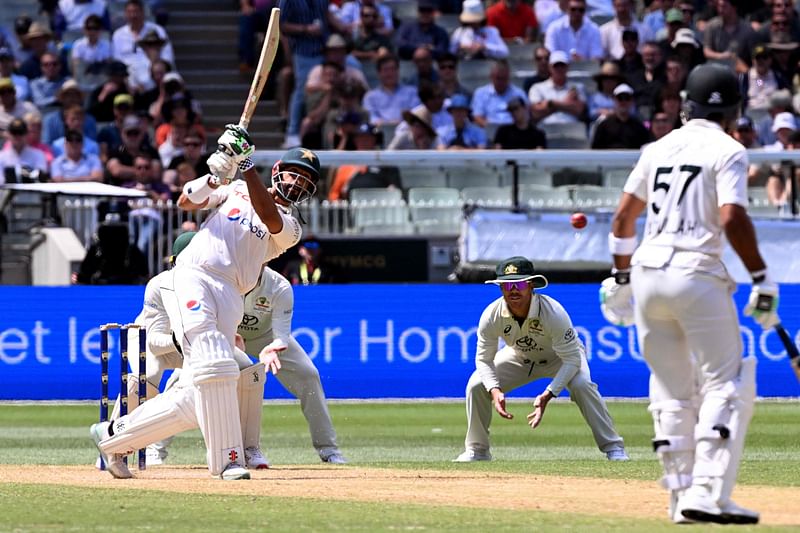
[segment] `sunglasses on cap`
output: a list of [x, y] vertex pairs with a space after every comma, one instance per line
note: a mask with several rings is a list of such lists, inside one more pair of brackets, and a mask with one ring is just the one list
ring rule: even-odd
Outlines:
[[528, 281], [505, 281], [500, 283], [501, 289], [506, 292], [510, 292], [511, 290], [516, 289], [521, 292], [528, 289]]

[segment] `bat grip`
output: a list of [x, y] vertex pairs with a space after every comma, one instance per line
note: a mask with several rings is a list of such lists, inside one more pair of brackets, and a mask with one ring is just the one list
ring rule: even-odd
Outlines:
[[797, 347], [784, 327], [779, 323], [774, 327], [781, 340], [793, 365], [800, 365], [800, 353]]

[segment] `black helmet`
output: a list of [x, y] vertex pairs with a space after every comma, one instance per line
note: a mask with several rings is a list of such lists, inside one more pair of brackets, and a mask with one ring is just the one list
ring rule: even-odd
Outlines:
[[[314, 195], [321, 173], [319, 158], [313, 151], [302, 147], [289, 149], [274, 165], [272, 171], [272, 183], [279, 196], [290, 203], [301, 203]], [[305, 171], [308, 176], [288, 170], [291, 167]]]
[[688, 118], [708, 118], [712, 115], [719, 115], [718, 119], [725, 118], [729, 119], [735, 117], [741, 101], [741, 95], [737, 78], [730, 68], [719, 64], [707, 64], [698, 65], [690, 73], [686, 82], [684, 111]]

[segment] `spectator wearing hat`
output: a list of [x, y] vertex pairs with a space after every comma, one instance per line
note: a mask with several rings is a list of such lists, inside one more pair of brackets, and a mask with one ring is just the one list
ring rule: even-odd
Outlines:
[[128, 71], [127, 66], [123, 63], [119, 61], [113, 61], [108, 65], [107, 76], [107, 80], [91, 92], [88, 103], [88, 111], [99, 122], [108, 122], [113, 120], [113, 106], [114, 98], [120, 94], [134, 94], [127, 81]]
[[533, 149], [546, 148], [546, 138], [544, 133], [535, 126], [532, 119], [530, 108], [522, 98], [514, 98], [508, 102], [508, 110], [514, 122], [498, 127], [492, 145], [497, 149]]
[[352, 55], [361, 62], [375, 63], [378, 57], [383, 54], [389, 54], [394, 52], [394, 45], [390, 37], [380, 31], [384, 27], [380, 18], [380, 14], [376, 6], [365, 3], [360, 3], [360, 19], [354, 34], [352, 51]]
[[773, 59], [772, 66], [777, 76], [785, 80], [792, 80], [796, 72], [798, 43], [792, 39], [789, 33], [785, 32], [772, 34], [772, 40], [767, 44], [767, 48], [771, 50]]
[[538, 23], [532, 7], [520, 0], [500, 0], [486, 10], [487, 25], [497, 28], [502, 38], [508, 41], [523, 42], [533, 42], [537, 35]]
[[762, 148], [758, 141], [753, 121], [749, 116], [743, 115], [737, 119], [735, 126], [731, 134], [735, 139], [747, 149], [753, 149]]
[[486, 25], [486, 16], [482, 0], [464, 0], [462, 12], [459, 16], [460, 26], [453, 33], [450, 39], [450, 52], [465, 60], [478, 59], [500, 59], [508, 57], [509, 51], [497, 28]]
[[[182, 79], [176, 72], [177, 78], [173, 77], [167, 78], [168, 74], [172, 73], [173, 70], [170, 64], [159, 58], [152, 62], [150, 66], [150, 77], [153, 81], [154, 85], [151, 89], [139, 93], [134, 96], [134, 108], [138, 111], [147, 113], [154, 122], [161, 118], [161, 106], [174, 94], [178, 92], [184, 92]], [[171, 83], [170, 88], [175, 90], [171, 93], [167, 92], [167, 83], [165, 83], [165, 78]]]
[[[21, 65], [34, 54], [30, 46], [25, 37], [33, 21], [30, 16], [24, 14], [14, 18], [13, 29], [13, 33], [4, 34], [6, 45], [9, 46], [14, 54], [16, 64]], [[0, 33], [4, 30], [0, 25]]]
[[[86, 20], [90, 15], [101, 19], [108, 17], [106, 0], [58, 0], [58, 11], [63, 19], [62, 28], [71, 31], [79, 31], [83, 29]], [[62, 31], [58, 27], [57, 31]]]
[[437, 0], [417, 0], [417, 20], [407, 21], [400, 26], [395, 34], [395, 40], [398, 56], [402, 59], [411, 59], [415, 50], [421, 46], [429, 48], [437, 58], [448, 51], [450, 40], [446, 30], [435, 23], [435, 13], [437, 9]]
[[[43, 124], [43, 142], [50, 144], [56, 139], [65, 135], [64, 118], [64, 113], [66, 109], [75, 106], [83, 107], [84, 99], [84, 94], [81, 90], [77, 82], [73, 79], [67, 79], [57, 93], [57, 99], [59, 108], [55, 109], [44, 115]], [[86, 138], [96, 139], [97, 134], [97, 125], [94, 117], [87, 115], [84, 119], [82, 132]]]
[[126, 23], [113, 32], [111, 41], [113, 58], [128, 65], [133, 64], [138, 61], [143, 61], [148, 58], [143, 48], [137, 42], [151, 31], [155, 31], [158, 36], [165, 41], [160, 51], [161, 58], [173, 65], [175, 60], [174, 52], [167, 33], [165, 29], [156, 23], [145, 19], [144, 7], [141, 0], [127, 0], [125, 4], [124, 15]]
[[33, 112], [38, 112], [37, 108], [30, 102], [19, 100], [16, 95], [16, 88], [13, 82], [10, 78], [0, 78], [0, 131], [5, 131], [12, 120], [16, 118], [22, 118], [26, 113]]
[[323, 250], [319, 241], [311, 235], [300, 242], [297, 250], [298, 258], [290, 260], [282, 271], [282, 275], [293, 285], [311, 285], [335, 283], [343, 282], [342, 274], [335, 264], [326, 262], [323, 257]]
[[336, 15], [338, 19], [348, 30], [348, 34], [352, 34], [357, 30], [362, 19], [363, 7], [370, 7], [374, 9], [378, 15], [377, 20], [379, 25], [377, 29], [379, 33], [386, 36], [390, 36], [394, 31], [393, 15], [390, 7], [379, 0], [352, 0], [343, 4]]
[[384, 124], [398, 124], [402, 118], [402, 112], [412, 108], [420, 103], [416, 87], [399, 84], [399, 61], [393, 56], [380, 57], [377, 63], [377, 70], [379, 86], [370, 90], [364, 95], [363, 106], [370, 114], [370, 122], [375, 125], [380, 126]]
[[623, 45], [623, 32], [627, 30], [636, 34], [637, 40], [644, 34], [644, 30], [641, 25], [635, 18], [631, 0], [614, 0], [613, 4], [615, 13], [614, 18], [599, 27], [604, 56], [604, 58], [612, 60], [618, 60], [622, 58], [625, 53], [625, 49]]
[[[437, 132], [441, 129], [453, 125], [453, 117], [444, 106], [445, 100], [445, 95], [440, 85], [433, 82], [425, 81], [420, 84], [418, 91], [418, 96], [421, 103], [415, 108], [425, 109], [430, 117], [431, 124]], [[395, 135], [404, 133], [410, 126], [406, 121], [400, 122], [395, 130]]]
[[671, 44], [674, 55], [682, 59], [687, 67], [687, 76], [689, 71], [699, 64], [705, 62], [705, 58], [701, 47], [696, 39], [692, 30], [688, 28], [682, 28], [677, 31], [676, 35]]
[[403, 119], [410, 125], [409, 129], [402, 133], [394, 136], [386, 150], [405, 150], [409, 149], [424, 150], [429, 150], [436, 149], [440, 143], [435, 130], [432, 125], [430, 113], [425, 107], [417, 107], [412, 110], [402, 112]]
[[665, 113], [663, 111], [654, 113], [650, 121], [650, 132], [652, 140], [655, 141], [660, 139], [669, 133], [674, 129], [674, 121]]
[[[797, 148], [791, 140], [798, 130], [796, 117], [791, 112], [783, 112], [776, 115], [773, 121], [772, 130], [777, 139], [775, 143], [763, 147], [766, 152], [780, 152]], [[792, 184], [781, 165], [772, 165], [766, 184], [768, 198], [771, 204], [780, 207], [787, 206], [791, 192]]]
[[776, 116], [781, 113], [787, 112], [791, 113], [793, 109], [791, 92], [787, 89], [781, 89], [772, 93], [769, 98], [768, 115], [754, 122], [758, 139], [762, 146], [766, 146], [773, 144], [777, 141], [775, 134], [772, 130], [773, 123]]
[[288, 36], [292, 57], [292, 68], [294, 76], [294, 88], [290, 96], [288, 110], [289, 114], [283, 147], [289, 148], [300, 144], [299, 133], [302, 119], [306, 80], [311, 69], [322, 62], [323, 58], [324, 37], [333, 30], [346, 34], [346, 29], [329, 9], [328, 0], [309, 0], [302, 2], [291, 0], [280, 0], [279, 6], [281, 10], [281, 34]]
[[[82, 132], [86, 114], [83, 108], [79, 104], [75, 104], [63, 110], [64, 124], [64, 128], [66, 132], [73, 131], [78, 131]], [[100, 156], [100, 149], [98, 143], [94, 140], [82, 134], [82, 148], [85, 153]], [[64, 153], [64, 149], [66, 134], [54, 140], [50, 145], [55, 156], [58, 156]]]
[[[193, 114], [192, 122], [197, 124], [201, 123], [202, 117], [202, 109], [199, 102], [186, 87], [183, 78], [178, 73], [171, 70], [164, 73], [160, 81], [158, 98], [147, 108], [147, 113], [152, 119], [157, 126], [169, 121], [166, 109], [169, 105], [179, 105], [186, 104]], [[134, 98], [134, 108], [138, 110], [142, 110], [143, 103]], [[174, 104], [179, 101], [183, 104]]]
[[678, 31], [684, 27], [682, 13], [677, 8], [671, 8], [665, 11], [664, 18], [665, 23], [664, 28], [655, 34], [655, 39], [659, 42], [662, 49], [662, 53], [666, 58], [673, 53], [672, 41], [674, 41]]
[[769, 106], [769, 98], [776, 90], [788, 88], [783, 79], [778, 77], [772, 67], [772, 57], [769, 50], [763, 45], [756, 45], [753, 49], [753, 66], [748, 69], [747, 73], [741, 76], [742, 90], [745, 96], [745, 110], [766, 110]]
[[[360, 68], [353, 65], [359, 63], [348, 55], [348, 44], [340, 34], [332, 34], [327, 38], [323, 53], [323, 63], [315, 66], [310, 70], [306, 82], [305, 88], [306, 100], [309, 94], [331, 91], [332, 87], [323, 74], [324, 64], [334, 64], [342, 69], [342, 75], [337, 79], [339, 83], [343, 81], [352, 81], [360, 84], [365, 91], [369, 89], [369, 84]], [[306, 107], [307, 113], [310, 108]]]
[[638, 31], [631, 29], [626, 29], [622, 31], [621, 39], [623, 52], [616, 62], [625, 77], [639, 77], [645, 69], [642, 55], [639, 51], [640, 40]]
[[[121, 94], [114, 97], [113, 108], [114, 120], [102, 128], [97, 135], [97, 140], [100, 147], [101, 161], [106, 162], [110, 153], [116, 151], [122, 144], [122, 134], [124, 119], [133, 114], [133, 106], [134, 100], [132, 96], [128, 94]], [[87, 118], [92, 116], [87, 114]]]
[[709, 21], [704, 31], [703, 50], [706, 58], [711, 60], [728, 62], [731, 66], [735, 64], [740, 47], [751, 39], [753, 31], [748, 22], [740, 17], [735, 6], [731, 0], [716, 0], [715, 4], [718, 15]]
[[510, 70], [508, 62], [504, 60], [496, 60], [490, 71], [490, 83], [477, 88], [473, 95], [471, 104], [473, 120], [478, 126], [485, 128], [487, 124], [510, 124], [513, 120], [507, 108], [508, 102], [517, 96], [527, 102], [527, 97], [521, 89], [511, 83]]
[[136, 156], [145, 155], [155, 161], [153, 166], [161, 167], [158, 153], [150, 144], [145, 134], [145, 129], [139, 118], [132, 114], [124, 118], [122, 130], [122, 143], [117, 149], [110, 152], [105, 166], [107, 182], [117, 186], [135, 179], [134, 160]]
[[339, 115], [336, 119], [336, 125], [335, 130], [331, 138], [331, 145], [332, 149], [352, 151], [356, 149], [355, 137], [358, 127], [365, 122], [369, 122], [369, 114], [365, 115], [357, 111], [349, 111]]
[[11, 79], [16, 91], [17, 99], [22, 101], [31, 99], [29, 80], [21, 75], [14, 73], [14, 57], [10, 48], [3, 45], [0, 49], [0, 79], [5, 78]]
[[408, 76], [400, 81], [404, 84], [419, 87], [422, 82], [426, 82], [435, 83], [439, 81], [439, 75], [437, 70], [434, 65], [434, 60], [432, 52], [428, 49], [424, 47], [420, 47], [413, 52], [412, 61], [415, 66], [415, 70]]
[[[327, 198], [332, 201], [348, 199], [350, 191], [359, 188], [402, 188], [399, 169], [394, 166], [343, 165], [337, 168], [333, 175]], [[357, 126], [353, 134], [354, 144], [354, 149], [360, 151], [370, 151], [380, 149], [380, 140], [381, 132], [375, 127], [366, 122]]]
[[552, 53], [557, 51], [564, 52], [571, 61], [578, 61], [598, 59], [602, 58], [604, 54], [599, 28], [586, 15], [586, 0], [568, 0], [566, 14], [551, 24], [545, 34], [544, 45]]
[[48, 52], [56, 51], [50, 47], [53, 35], [49, 28], [43, 23], [38, 21], [30, 24], [29, 28], [24, 37], [24, 41], [30, 50], [30, 54], [25, 61], [20, 64], [19, 73], [30, 80], [34, 80], [42, 75], [41, 61], [42, 55]]
[[739, 54], [739, 59], [750, 66], [752, 58], [752, 48], [758, 44], [766, 44], [775, 41], [775, 37], [779, 35], [786, 35], [778, 41], [793, 42], [800, 42], [800, 23], [793, 3], [789, 0], [773, 0], [770, 4], [768, 15], [764, 24], [752, 34], [751, 39], [740, 47]]
[[27, 140], [27, 126], [21, 118], [14, 118], [7, 126], [5, 136], [8, 141], [0, 153], [0, 168], [3, 172], [0, 176], [0, 184], [13, 181], [17, 182], [28, 181], [39, 181], [39, 175], [48, 172], [47, 158], [44, 152], [28, 145]]
[[61, 63], [57, 54], [47, 52], [41, 56], [41, 67], [43, 75], [30, 81], [32, 101], [42, 112], [46, 112], [51, 107], [57, 105], [57, 93], [66, 80], [61, 74]]
[[64, 152], [55, 158], [51, 166], [51, 173], [52, 181], [57, 182], [91, 181], [102, 182], [103, 176], [102, 163], [97, 155], [86, 152], [83, 146], [84, 138], [82, 132], [75, 130], [69, 130], [64, 138]]
[[616, 100], [613, 93], [614, 89], [624, 81], [619, 67], [615, 62], [607, 61], [602, 64], [599, 72], [593, 76], [597, 86], [597, 91], [590, 96], [588, 100], [588, 108], [589, 120], [593, 122], [614, 112], [616, 105]]
[[615, 101], [614, 111], [600, 120], [595, 129], [591, 149], [638, 149], [643, 145], [650, 142], [650, 132], [638, 118], [634, 116], [634, 92], [632, 87], [624, 83], [619, 85], [614, 89], [613, 94]]
[[83, 29], [84, 35], [73, 43], [70, 53], [70, 60], [73, 76], [83, 84], [84, 80], [88, 83], [94, 83], [94, 79], [102, 74], [112, 58], [111, 42], [103, 33], [103, 26], [101, 18], [95, 15], [90, 15], [84, 19]]
[[146, 91], [153, 89], [156, 85], [151, 76], [151, 65], [156, 61], [161, 59], [161, 52], [167, 41], [159, 33], [152, 29], [142, 35], [137, 41], [137, 47], [144, 53], [127, 56], [124, 62], [128, 68], [129, 76], [128, 80], [131, 88], [135, 94], [140, 94]]
[[469, 101], [466, 96], [458, 94], [452, 97], [446, 109], [452, 115], [452, 124], [438, 128], [437, 132], [439, 139], [438, 149], [483, 149], [487, 147], [487, 137], [483, 129], [471, 123], [469, 119], [470, 108]]
[[776, 115], [773, 120], [771, 129], [776, 137], [776, 141], [769, 145], [764, 146], [765, 151], [774, 152], [778, 152], [786, 150], [790, 143], [789, 138], [798, 128], [796, 118], [791, 112], [781, 112]]
[[439, 83], [443, 90], [446, 97], [451, 97], [457, 94], [462, 94], [466, 96], [471, 100], [473, 92], [459, 82], [458, 73], [458, 58], [455, 54], [445, 53], [437, 59], [437, 68]]
[[569, 67], [569, 57], [564, 51], [556, 51], [551, 53], [550, 60], [550, 78], [532, 86], [529, 92], [529, 97], [534, 120], [545, 124], [572, 123], [580, 122], [586, 111], [586, 98], [584, 90], [581, 85], [569, 82], [567, 75]]

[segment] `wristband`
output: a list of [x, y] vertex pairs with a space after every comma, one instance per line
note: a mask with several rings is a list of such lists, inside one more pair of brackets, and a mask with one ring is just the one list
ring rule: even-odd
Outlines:
[[609, 233], [608, 240], [609, 249], [612, 255], [627, 256], [633, 254], [636, 249], [637, 241], [635, 236], [626, 238], [616, 237], [613, 233]]
[[238, 163], [238, 167], [241, 172], [243, 173], [250, 169], [254, 167], [254, 163], [250, 157], [248, 157]]
[[183, 188], [183, 192], [190, 201], [195, 204], [201, 204], [209, 198], [213, 190], [209, 182], [209, 175], [204, 175], [185, 184]]
[[768, 272], [766, 268], [761, 270], [750, 273], [753, 283], [756, 284], [762, 283], [768, 279]]
[[620, 269], [612, 268], [611, 273], [615, 280], [618, 285], [625, 285], [630, 283], [630, 276], [631, 270], [630, 268]]

